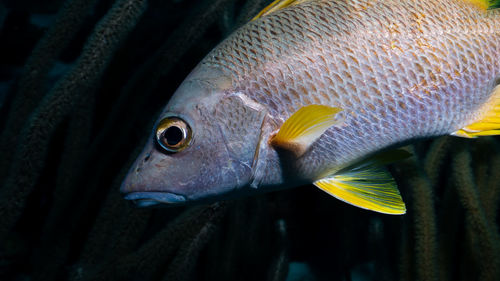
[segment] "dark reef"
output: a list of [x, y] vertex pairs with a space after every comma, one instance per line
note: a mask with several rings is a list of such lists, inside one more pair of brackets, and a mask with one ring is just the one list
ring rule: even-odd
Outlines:
[[303, 187], [240, 200], [187, 208], [139, 209], [122, 199], [118, 189], [122, 179], [149, 135], [154, 119], [184, 77], [220, 40], [251, 18], [270, 1], [258, 0], [5, 0], [0, 6], [0, 280], [362, 280], [500, 280], [500, 247], [498, 206], [500, 199], [500, 146], [497, 137], [468, 140], [446, 137], [419, 142], [411, 147], [416, 157], [390, 166], [409, 210], [405, 216], [388, 216], [357, 209], [332, 198], [312, 186]]

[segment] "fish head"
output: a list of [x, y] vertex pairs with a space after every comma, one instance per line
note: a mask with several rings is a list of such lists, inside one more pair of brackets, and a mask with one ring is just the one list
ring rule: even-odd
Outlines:
[[213, 201], [249, 192], [251, 184], [255, 176], [255, 166], [262, 143], [267, 146], [267, 141], [260, 141], [268, 136], [262, 133], [262, 129], [266, 115], [265, 109], [234, 90], [229, 79], [215, 69], [204, 67], [197, 67], [180, 86], [161, 114], [145, 147], [129, 171], [121, 187], [126, 199], [133, 200], [138, 206], [149, 206], [164, 203], [168, 205], [176, 205], [204, 201]]

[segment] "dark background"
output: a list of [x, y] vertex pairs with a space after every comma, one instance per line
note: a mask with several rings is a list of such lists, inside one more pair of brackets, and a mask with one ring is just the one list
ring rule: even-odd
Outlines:
[[65, 1], [7, 0], [0, 4], [0, 280], [451, 280], [500, 280], [500, 248], [498, 211], [500, 167], [497, 139], [464, 140], [448, 137], [420, 142], [408, 148], [414, 151], [415, 157], [390, 167], [397, 181], [408, 209], [405, 216], [382, 215], [355, 208], [330, 197], [311, 185], [255, 197], [203, 206], [157, 209], [138, 209], [121, 198], [118, 188], [127, 170], [146, 141], [156, 116], [189, 71], [221, 40], [252, 17], [270, 1], [250, 0], [156, 0], [144, 1], [79, 0]]

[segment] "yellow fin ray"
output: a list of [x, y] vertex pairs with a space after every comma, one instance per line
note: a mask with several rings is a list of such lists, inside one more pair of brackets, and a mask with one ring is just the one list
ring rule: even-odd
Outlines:
[[480, 112], [483, 112], [481, 119], [451, 134], [456, 136], [468, 138], [475, 138], [481, 136], [485, 136], [500, 135], [500, 86], [496, 86], [494, 90], [492, 95], [488, 101], [481, 107]]
[[365, 209], [381, 213], [397, 215], [406, 213], [406, 208], [394, 180], [388, 171], [383, 168], [370, 167], [359, 170], [352, 170], [348, 172], [328, 177], [315, 181], [314, 184], [322, 190], [339, 199], [352, 205]]
[[301, 156], [313, 142], [319, 138], [328, 128], [341, 122], [335, 115], [343, 109], [320, 105], [310, 105], [301, 108], [285, 121], [276, 135], [271, 138], [270, 143], [274, 146], [288, 150], [297, 156]]
[[252, 20], [252, 21], [281, 9], [294, 5], [296, 5], [305, 2], [312, 1], [310, 0], [275, 0], [256, 15]]
[[500, 135], [500, 130], [486, 130], [488, 131], [484, 131], [473, 133], [475, 135], [473, 135], [474, 137], [483, 136], [491, 136]]

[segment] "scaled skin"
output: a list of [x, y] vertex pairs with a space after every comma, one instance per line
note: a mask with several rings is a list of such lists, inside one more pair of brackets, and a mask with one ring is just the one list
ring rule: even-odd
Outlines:
[[[499, 10], [485, 11], [463, 0], [370, 1], [310, 1], [286, 8], [251, 22], [239, 29], [209, 54], [179, 88], [159, 119], [169, 116], [181, 116], [193, 127], [194, 141], [191, 147], [177, 154], [165, 154], [150, 141], [121, 188], [124, 193], [155, 191], [180, 195], [188, 201], [206, 198], [218, 198], [309, 183], [353, 163], [370, 154], [392, 145], [418, 138], [450, 134], [480, 119], [485, 113], [481, 106], [487, 102], [500, 76], [500, 14]], [[343, 124], [329, 128], [302, 157], [295, 159], [278, 154], [267, 142], [286, 119], [300, 108], [311, 103], [343, 108]], [[148, 198], [143, 194], [129, 199]], [[143, 159], [150, 153], [149, 162]]]

